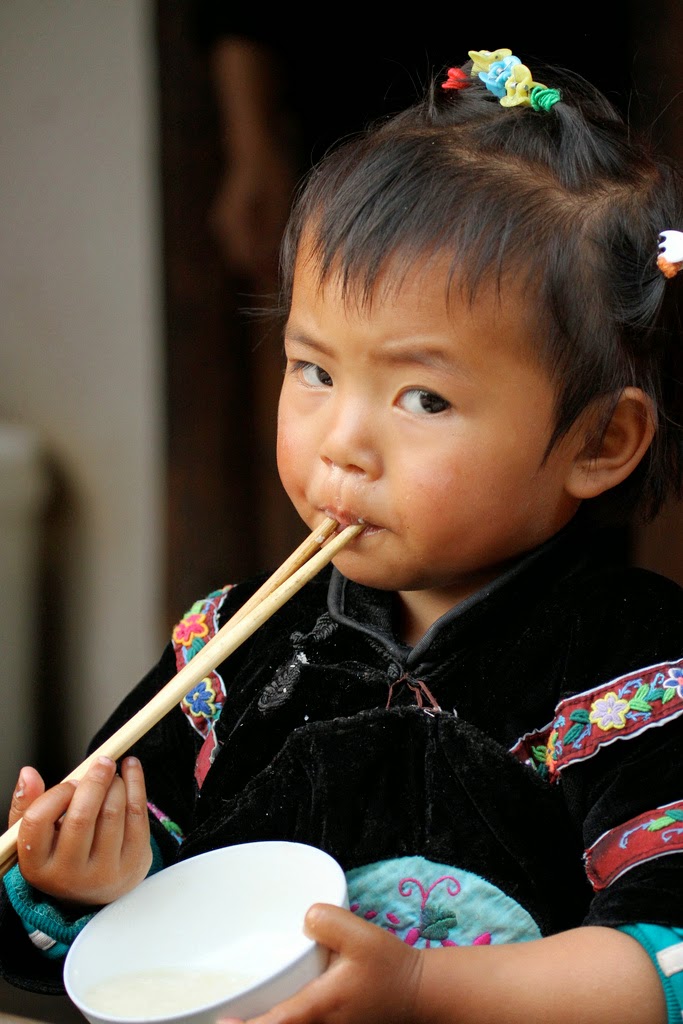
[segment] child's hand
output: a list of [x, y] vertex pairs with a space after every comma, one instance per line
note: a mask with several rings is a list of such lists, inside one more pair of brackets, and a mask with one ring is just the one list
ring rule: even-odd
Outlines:
[[99, 758], [78, 783], [63, 782], [46, 791], [41, 776], [33, 768], [23, 768], [12, 801], [9, 816], [9, 826], [21, 818], [17, 844], [19, 867], [24, 878], [37, 889], [60, 900], [92, 906], [108, 903], [134, 887], [146, 875], [151, 863], [151, 850], [144, 778], [140, 763], [135, 757], [125, 758], [119, 777], [114, 760]]
[[[395, 936], [375, 925], [358, 918], [349, 911], [324, 904], [317, 904], [308, 911], [305, 923], [306, 935], [332, 950], [331, 965], [325, 973], [307, 985], [298, 993], [260, 1017], [252, 1019], [249, 1024], [381, 1024], [412, 1022], [420, 1018], [416, 1011], [423, 963], [422, 951], [409, 947]], [[234, 1024], [234, 1019], [222, 1019], [218, 1024]]]

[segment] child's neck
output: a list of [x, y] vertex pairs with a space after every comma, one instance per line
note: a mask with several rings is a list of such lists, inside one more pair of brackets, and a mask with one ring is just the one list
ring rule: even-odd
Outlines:
[[468, 595], [464, 594], [458, 597], [448, 590], [397, 591], [396, 631], [400, 640], [410, 646], [415, 646], [431, 625]]
[[397, 591], [396, 598], [395, 630], [398, 638], [410, 646], [414, 646], [438, 619], [497, 577], [505, 570], [506, 565], [500, 565], [493, 569], [484, 570], [477, 574], [470, 574], [462, 585], [455, 585], [448, 587], [409, 591]]

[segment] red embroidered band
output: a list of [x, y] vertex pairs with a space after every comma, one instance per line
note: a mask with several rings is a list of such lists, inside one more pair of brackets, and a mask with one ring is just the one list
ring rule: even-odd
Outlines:
[[584, 854], [586, 874], [594, 890], [601, 891], [635, 865], [666, 855], [683, 851], [683, 799], [643, 813], [623, 824], [603, 834]]
[[601, 747], [620, 739], [630, 739], [652, 727], [659, 726], [683, 714], [683, 658], [637, 670], [588, 691], [573, 696], [559, 703], [553, 722], [545, 728], [526, 734], [510, 750], [517, 758], [547, 771], [552, 781], [567, 765], [593, 757]]

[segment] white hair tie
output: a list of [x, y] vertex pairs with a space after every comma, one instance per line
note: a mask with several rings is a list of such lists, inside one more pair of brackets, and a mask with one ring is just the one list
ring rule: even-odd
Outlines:
[[665, 230], [659, 234], [659, 255], [657, 259], [657, 266], [667, 278], [675, 277], [683, 267], [683, 232], [678, 230]]

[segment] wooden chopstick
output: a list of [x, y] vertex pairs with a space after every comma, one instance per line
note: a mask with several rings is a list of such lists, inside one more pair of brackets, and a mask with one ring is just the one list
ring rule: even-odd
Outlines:
[[[206, 676], [212, 671], [318, 572], [350, 541], [363, 530], [363, 524], [351, 524], [335, 536], [329, 537], [339, 524], [329, 518], [303, 542], [232, 617], [156, 695], [61, 781], [79, 781], [98, 757], [106, 756], [116, 761]], [[0, 837], [0, 878], [17, 862], [17, 839], [21, 818]]]

